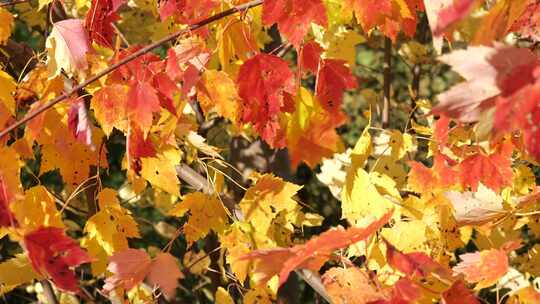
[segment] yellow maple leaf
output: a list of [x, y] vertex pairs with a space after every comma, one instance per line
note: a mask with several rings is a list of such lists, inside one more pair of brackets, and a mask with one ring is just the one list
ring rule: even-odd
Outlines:
[[85, 237], [81, 239], [81, 246], [85, 248], [89, 254], [93, 259], [91, 263], [91, 270], [93, 276], [98, 276], [105, 273], [108, 263], [108, 259], [109, 255], [105, 251], [96, 238]]
[[243, 303], [248, 304], [269, 304], [273, 303], [272, 301], [272, 297], [269, 293], [265, 288], [258, 288], [250, 290], [244, 295], [243, 299]]
[[427, 242], [428, 240], [426, 234], [427, 226], [422, 220], [413, 220], [411, 221], [398, 221], [396, 224], [389, 228], [383, 228], [381, 232], [382, 236], [394, 246], [405, 253], [416, 252], [420, 251], [429, 254], [431, 250], [429, 245]]
[[[0, 102], [2, 102], [13, 116], [16, 114], [16, 106], [13, 94], [16, 88], [16, 84], [12, 77], [4, 71], [0, 70]], [[1, 43], [1, 36], [0, 38], [0, 45]], [[0, 16], [1, 21], [2, 16]], [[1, 10], [0, 13], [1, 15]]]
[[227, 250], [226, 261], [231, 267], [232, 272], [236, 275], [240, 282], [244, 282], [253, 265], [248, 261], [239, 259], [244, 255], [255, 249], [275, 248], [276, 244], [271, 239], [255, 230], [249, 223], [239, 222], [234, 222], [229, 228], [220, 238], [220, 243], [222, 244], [222, 248]]
[[218, 287], [215, 294], [215, 303], [218, 304], [234, 304], [234, 301], [227, 291], [222, 287]]
[[54, 197], [48, 192], [44, 186], [36, 186], [25, 191], [23, 200], [18, 201], [10, 206], [20, 226], [24, 231], [29, 232], [43, 226], [46, 227], [59, 227], [63, 228], [64, 226], [60, 212], [57, 210]]
[[281, 179], [270, 174], [265, 174], [258, 178], [253, 186], [248, 189], [245, 194], [239, 205], [244, 215], [244, 220], [251, 223], [257, 231], [266, 234], [270, 226], [273, 219], [283, 210], [292, 211], [296, 208], [297, 203], [292, 197], [303, 187], [290, 183], [286, 182]]
[[16, 256], [10, 259], [0, 263], [0, 295], [4, 294], [8, 292], [18, 286], [25, 283], [29, 283], [35, 279], [40, 279], [43, 277], [34, 271], [30, 262], [25, 254], [17, 254]]
[[0, 7], [0, 45], [2, 45], [6, 43], [13, 29], [14, 22], [14, 18], [12, 14], [4, 8]]
[[227, 212], [221, 202], [217, 197], [200, 192], [193, 192], [185, 196], [181, 203], [178, 204], [170, 210], [169, 214], [178, 217], [185, 215], [189, 210], [190, 214], [188, 221], [185, 224], [183, 229], [189, 244], [190, 244], [207, 235], [212, 230], [220, 235], [224, 230], [228, 222], [228, 217]]
[[[346, 182], [342, 194], [342, 217], [354, 223], [358, 220], [371, 220], [374, 218], [378, 218], [385, 214], [395, 207], [390, 199], [399, 200], [400, 198], [399, 193], [396, 188], [395, 182], [388, 176], [375, 172], [369, 173], [359, 167], [356, 171], [350, 171], [347, 175]], [[385, 194], [390, 197], [384, 197]]]
[[127, 124], [128, 123], [126, 110], [128, 87], [121, 84], [111, 84], [106, 86], [105, 86], [96, 92], [92, 98], [90, 106], [94, 113], [96, 118], [105, 134], [109, 136], [114, 128], [125, 132], [128, 129]]
[[238, 95], [236, 85], [226, 72], [214, 70], [205, 70], [198, 85], [197, 96], [203, 110], [206, 115], [213, 109], [221, 116], [230, 120], [235, 124], [238, 120], [240, 99]]
[[[98, 164], [98, 152], [95, 147], [100, 147], [103, 134], [99, 128], [92, 126], [92, 146], [89, 146], [77, 140], [72, 134], [69, 129], [67, 119], [67, 105], [60, 105], [43, 114], [42, 118], [36, 118], [35, 127], [40, 130], [33, 132], [38, 134], [36, 139], [42, 146], [42, 160], [40, 171], [42, 173], [52, 170], [59, 169], [61, 175], [65, 183], [69, 186], [74, 186], [79, 184], [88, 178], [90, 174], [90, 166], [94, 166]], [[101, 167], [107, 167], [107, 162], [105, 155], [105, 149], [101, 149], [100, 159], [99, 163]]]
[[145, 157], [141, 158], [142, 168], [140, 174], [145, 179], [151, 184], [165, 191], [178, 197], [180, 196], [179, 187], [179, 180], [176, 174], [176, 167], [180, 162], [180, 158], [181, 152], [176, 149], [171, 147], [158, 154], [156, 157]]
[[140, 237], [137, 224], [131, 216], [129, 211], [121, 206], [118, 200], [116, 191], [109, 188], [105, 188], [96, 196], [99, 203], [99, 212], [90, 217], [86, 223], [84, 230], [90, 239], [95, 239], [109, 256], [115, 252], [129, 248], [127, 238], [135, 238]]

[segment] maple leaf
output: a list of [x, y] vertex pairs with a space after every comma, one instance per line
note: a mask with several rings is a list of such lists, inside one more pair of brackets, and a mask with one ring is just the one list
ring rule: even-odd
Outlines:
[[139, 174], [151, 184], [169, 193], [178, 197], [180, 196], [179, 187], [179, 181], [176, 172], [176, 167], [180, 162], [180, 153], [176, 148], [169, 147], [159, 153], [154, 157], [141, 157], [141, 170]]
[[415, 303], [422, 295], [420, 287], [414, 282], [408, 279], [404, 278], [400, 278], [393, 286], [391, 293], [391, 297], [388, 299], [383, 299], [369, 302], [368, 304], [392, 304], [411, 303]]
[[367, 273], [359, 268], [355, 267], [339, 268], [341, 267], [333, 267], [325, 272], [321, 279], [327, 292], [334, 303], [356, 303], [363, 304], [372, 302], [389, 296], [387, 290], [378, 288]]
[[66, 19], [53, 24], [52, 30], [46, 42], [46, 47], [49, 55], [48, 68], [50, 77], [58, 76], [63, 71], [69, 75], [84, 73], [88, 66], [86, 54], [92, 51], [88, 34], [85, 29], [82, 20], [76, 19]]
[[0, 265], [0, 273], [3, 274], [0, 278], [0, 295], [4, 294], [8, 292], [18, 286], [22, 284], [31, 282], [35, 279], [42, 279], [42, 276], [34, 271], [30, 262], [27, 255], [23, 254], [17, 254], [13, 258], [3, 261]]
[[98, 193], [97, 198], [99, 205], [99, 211], [87, 220], [84, 229], [89, 238], [94, 238], [109, 256], [115, 252], [129, 248], [127, 238], [140, 237], [137, 226], [137, 224], [128, 211], [122, 207], [116, 196], [116, 191], [109, 188], [105, 188]]
[[386, 256], [389, 265], [403, 273], [409, 278], [413, 278], [417, 276], [424, 277], [435, 273], [444, 278], [451, 278], [451, 272], [440, 264], [424, 253], [420, 252], [403, 253], [387, 241], [385, 239], [385, 243], [387, 247]]
[[213, 9], [217, 7], [220, 3], [218, 0], [201, 0], [197, 1], [183, 0], [166, 0], [160, 3], [159, 12], [161, 20], [166, 20], [169, 16], [173, 16], [178, 23], [189, 24], [193, 24], [208, 17]]
[[41, 146], [42, 157], [41, 162], [40, 172], [46, 172], [52, 170], [59, 169], [62, 178], [65, 183], [70, 185], [77, 185], [89, 177], [90, 166], [98, 164], [103, 167], [107, 167], [106, 148], [101, 149], [101, 154], [92, 150], [92, 147], [100, 147], [101, 141], [103, 137], [99, 129], [93, 127], [92, 146], [89, 146], [80, 142], [75, 139], [69, 129], [67, 122], [67, 106], [62, 108], [54, 109], [43, 114], [42, 120], [36, 118], [35, 122], [38, 123], [35, 127], [40, 129], [38, 134], [36, 140]]
[[292, 197], [303, 187], [282, 180], [281, 178], [276, 177], [271, 174], [265, 174], [257, 179], [254, 185], [248, 189], [239, 204], [244, 216], [244, 220], [252, 223], [256, 230], [266, 234], [270, 226], [273, 219], [282, 211], [291, 212], [296, 208], [298, 204]]
[[114, 30], [112, 23], [118, 20], [119, 16], [115, 13], [125, 1], [123, 0], [92, 0], [91, 7], [86, 15], [85, 26], [87, 29], [91, 40], [103, 46], [110, 47], [112, 48], [113, 44]]
[[492, 249], [462, 254], [459, 256], [462, 261], [453, 268], [453, 271], [465, 275], [465, 280], [471, 283], [478, 283], [476, 287], [478, 289], [488, 287], [496, 283], [500, 278], [506, 274], [509, 268], [508, 254], [517, 248], [522, 247], [518, 244], [510, 243], [506, 243], [499, 249]]
[[329, 230], [301, 245], [297, 245], [290, 248], [281, 248], [262, 250], [255, 250], [241, 257], [241, 260], [252, 260], [256, 263], [254, 267], [261, 284], [266, 282], [275, 275], [279, 275], [279, 285], [284, 284], [290, 273], [296, 269], [301, 268], [305, 268], [316, 271], [329, 259], [334, 251], [340, 249], [345, 248], [366, 238], [379, 229], [389, 221], [394, 210], [392, 210], [367, 226], [363, 228], [354, 227], [344, 230], [335, 229]]
[[467, 288], [462, 280], [458, 280], [453, 283], [451, 287], [445, 291], [442, 295], [443, 303], [446, 304], [480, 304], [480, 302], [472, 292]]
[[437, 24], [431, 24], [433, 33], [437, 36], [445, 32], [449, 27], [466, 18], [482, 1], [478, 0], [459, 0], [441, 1], [439, 0], [439, 3], [444, 3], [442, 8], [439, 9], [438, 13]]
[[328, 22], [326, 12], [326, 8], [321, 0], [267, 0], [263, 2], [262, 22], [267, 26], [277, 23], [280, 32], [284, 37], [288, 39], [291, 44], [298, 48], [304, 37], [307, 33], [311, 22], [316, 23], [322, 26], [326, 27]]
[[0, 102], [3, 103], [11, 115], [16, 115], [16, 102], [12, 94], [15, 90], [17, 85], [12, 77], [4, 71], [0, 70], [0, 86], [3, 88], [0, 91]]
[[94, 112], [95, 117], [105, 134], [109, 136], [114, 128], [123, 131], [127, 131], [127, 104], [128, 96], [127, 98], [128, 87], [120, 84], [111, 84], [103, 87], [94, 94], [92, 98], [90, 107]]
[[11, 209], [21, 228], [28, 232], [36, 230], [42, 227], [47, 227], [51, 226], [63, 228], [64, 227], [60, 212], [56, 209], [56, 205], [53, 197], [44, 186], [37, 186], [29, 189], [24, 192], [24, 200], [17, 201], [17, 204], [12, 204]]
[[12, 14], [8, 11], [5, 9], [0, 7], [0, 45], [5, 45], [8, 40], [11, 34], [13, 28], [14, 22], [14, 18]]
[[347, 0], [348, 5], [352, 7], [355, 13], [356, 18], [366, 33], [378, 26], [384, 34], [395, 42], [399, 31], [403, 30], [406, 35], [411, 37], [415, 34], [416, 28], [416, 9], [423, 10], [423, 2], [415, 0]]
[[197, 87], [197, 98], [204, 112], [208, 115], [211, 109], [215, 108], [219, 115], [231, 120], [234, 124], [238, 121], [239, 111], [238, 112], [240, 98], [238, 95], [236, 86], [234, 82], [225, 72], [213, 70], [205, 70]]
[[233, 299], [227, 291], [222, 287], [218, 287], [218, 289], [217, 289], [214, 297], [215, 299], [215, 303], [218, 304], [234, 304], [234, 300]]
[[175, 295], [175, 290], [178, 284], [178, 279], [183, 278], [183, 275], [178, 266], [176, 261], [178, 260], [168, 253], [159, 252], [154, 258], [150, 267], [150, 271], [147, 276], [147, 281], [151, 284], [159, 287], [167, 300], [173, 299]]
[[540, 119], [540, 113], [538, 105], [538, 98], [540, 95], [540, 83], [538, 82], [533, 85], [526, 86], [514, 94], [507, 97], [502, 97], [497, 100], [494, 120], [493, 125], [496, 136], [499, 137], [516, 130], [520, 130], [523, 134], [524, 146], [528, 153], [536, 159], [540, 159], [540, 147], [537, 143], [540, 134], [536, 126]]
[[149, 255], [143, 249], [137, 249], [130, 248], [117, 252], [109, 258], [109, 263], [107, 270], [111, 272], [112, 276], [108, 277], [105, 281], [103, 288], [105, 291], [109, 292], [118, 287], [122, 287], [126, 290], [130, 290], [143, 281], [150, 269], [152, 261]]
[[267, 143], [275, 147], [281, 147], [285, 144], [284, 141], [277, 138], [281, 128], [278, 121], [278, 117], [281, 112], [291, 112], [292, 104], [292, 99], [291, 95], [295, 94], [294, 76], [289, 68], [287, 62], [276, 56], [265, 54], [258, 54], [245, 62], [240, 68], [237, 81], [238, 85], [238, 93], [242, 100], [241, 111], [242, 113], [241, 120], [246, 123], [252, 123], [255, 129]]
[[[342, 205], [342, 217], [352, 222], [368, 217], [379, 217], [387, 213], [394, 206], [391, 199], [398, 200], [401, 198], [396, 188], [395, 181], [389, 177], [378, 172], [373, 172], [369, 173], [362, 168], [351, 168], [347, 175], [346, 182], [343, 188], [341, 197]], [[388, 194], [391, 198], [384, 197]]]
[[195, 241], [207, 235], [212, 230], [219, 234], [223, 232], [226, 226], [228, 219], [227, 213], [223, 205], [217, 197], [200, 192], [193, 192], [185, 196], [181, 203], [178, 204], [169, 211], [169, 214], [178, 217], [182, 216], [188, 211], [190, 211], [190, 216], [183, 229], [187, 240], [190, 245]]
[[49, 276], [58, 288], [69, 291], [78, 292], [79, 288], [77, 284], [77, 279], [74, 272], [71, 268], [90, 262], [90, 258], [86, 252], [80, 248], [77, 242], [65, 235], [62, 228], [54, 227], [42, 227], [29, 233], [24, 236], [24, 245], [28, 253], [28, 256], [34, 269], [40, 274]]
[[484, 184], [495, 191], [499, 191], [503, 187], [512, 185], [512, 174], [513, 174], [511, 166], [512, 162], [511, 158], [513, 150], [513, 145], [509, 142], [505, 142], [500, 145], [494, 153], [487, 155], [480, 152], [467, 157], [458, 165], [459, 177], [464, 188], [465, 187], [470, 187], [472, 191], [476, 191], [480, 182]]
[[134, 124], [139, 126], [146, 136], [151, 128], [153, 119], [153, 113], [160, 111], [160, 103], [155, 89], [150, 83], [142, 81], [136, 83], [131, 86], [128, 92], [126, 105], [127, 107], [127, 115], [129, 120]]
[[178, 279], [183, 277], [175, 258], [169, 253], [159, 252], [153, 260], [144, 250], [140, 249], [127, 248], [127, 249], [117, 252], [109, 258], [109, 263], [107, 270], [113, 274], [105, 280], [104, 290], [110, 292], [116, 288], [121, 287], [128, 291], [134, 288], [146, 278], [150, 284], [157, 286], [161, 289], [167, 299], [173, 298]]
[[436, 192], [448, 187], [456, 183], [458, 178], [458, 172], [452, 167], [448, 165], [446, 157], [443, 155], [438, 153], [433, 156], [433, 167], [429, 168], [419, 162], [413, 161], [409, 161], [408, 163], [411, 168], [408, 175], [408, 183], [411, 190], [418, 193]]
[[540, 58], [526, 49], [500, 45], [494, 47], [478, 46], [452, 52], [439, 58], [443, 62], [452, 66], [453, 70], [459, 73], [466, 81], [456, 85], [448, 91], [438, 95], [439, 104], [433, 108], [432, 113], [445, 115], [463, 122], [474, 122], [479, 120], [481, 113], [494, 105], [494, 98], [501, 94], [505, 96], [510, 95], [526, 85], [534, 82], [535, 78], [533, 74], [534, 69], [540, 65]]
[[345, 65], [346, 61], [342, 60], [326, 59], [322, 61], [317, 74], [317, 79], [316, 96], [326, 110], [332, 113], [339, 111], [342, 101], [344, 91], [348, 89], [353, 89], [357, 87], [357, 81], [349, 68]]
[[312, 73], [316, 74], [318, 70], [320, 61], [322, 60], [321, 56], [325, 50], [317, 42], [312, 40], [304, 44], [303, 45], [300, 51], [299, 62], [299, 66], [306, 69]]
[[19, 181], [20, 171], [19, 167], [20, 163], [20, 157], [13, 148], [7, 147], [0, 147], [0, 155], [3, 155], [0, 159], [0, 226], [8, 227], [18, 225], [16, 217], [11, 208], [11, 204], [15, 201], [17, 195], [21, 190], [21, 186]]
[[448, 191], [444, 193], [445, 197], [450, 201], [455, 211], [454, 216], [458, 225], [480, 225], [498, 218], [504, 216], [505, 212], [502, 204], [503, 199], [490, 189], [486, 188], [483, 184], [479, 184], [478, 188], [476, 192], [466, 192]]

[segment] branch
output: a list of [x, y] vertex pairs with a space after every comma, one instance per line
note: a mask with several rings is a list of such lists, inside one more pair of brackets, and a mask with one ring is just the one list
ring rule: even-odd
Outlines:
[[[209, 194], [216, 192], [209, 181], [190, 167], [184, 164], [176, 166], [177, 175], [184, 181], [197, 190]], [[316, 273], [307, 269], [299, 269], [295, 271], [300, 278], [301, 278], [309, 285], [323, 298], [330, 303], [332, 302], [322, 283], [320, 276]], [[233, 213], [238, 218], [243, 218], [242, 211], [238, 208], [231, 210], [231, 206], [225, 202], [227, 206]]]
[[255, 7], [263, 3], [263, 0], [256, 0], [239, 5], [210, 17], [190, 26], [186, 29], [178, 31], [158, 41], [144, 47], [105, 69], [78, 85], [74, 87], [69, 91], [55, 98], [38, 108], [0, 132], [0, 139], [2, 138], [10, 132], [44, 112], [60, 102], [67, 99], [71, 96], [95, 81], [143, 55], [162, 45], [174, 40], [183, 35], [219, 20], [230, 15]]
[[384, 71], [383, 90], [384, 94], [382, 112], [381, 114], [382, 118], [382, 128], [388, 127], [389, 119], [389, 111], [391, 90], [392, 74], [391, 75], [392, 61], [392, 41], [387, 37], [385, 38], [384, 53], [384, 62], [383, 67]]

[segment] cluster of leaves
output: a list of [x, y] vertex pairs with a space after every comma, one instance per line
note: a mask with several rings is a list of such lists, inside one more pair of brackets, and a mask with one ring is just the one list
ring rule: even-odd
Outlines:
[[[540, 158], [540, 58], [536, 50], [540, 37], [540, 3], [536, 0], [252, 0], [78, 1], [40, 0], [36, 8], [27, 2], [0, 7], [0, 44], [12, 60], [0, 69], [0, 238], [3, 245], [0, 267], [0, 293], [6, 297], [22, 292], [49, 301], [57, 296], [63, 303], [109, 300], [116, 303], [148, 303], [195, 298], [182, 286], [194, 280], [213, 285], [206, 298], [217, 303], [270, 303], [283, 296], [278, 291], [295, 271], [329, 303], [480, 303], [481, 299], [501, 303], [540, 303], [540, 293], [535, 289], [540, 275], [540, 195], [534, 172]], [[317, 178], [340, 203], [341, 226], [328, 228], [323, 217], [298, 199], [303, 187], [268, 172], [248, 172], [247, 168], [233, 168], [224, 158], [234, 153], [211, 145], [217, 131], [227, 140], [233, 137], [264, 141], [272, 150], [287, 150], [292, 170], [302, 165], [318, 171]], [[385, 40], [384, 93], [366, 89], [349, 94], [364, 85], [353, 72], [358, 67], [357, 46], [373, 48]], [[421, 65], [435, 65], [435, 56], [464, 79], [438, 96], [436, 105], [422, 98]], [[401, 45], [399, 56], [410, 64], [416, 78], [401, 104], [392, 97], [392, 45]], [[12, 32], [24, 26], [42, 34], [44, 41], [22, 69], [16, 65]], [[338, 132], [360, 116], [368, 122], [350, 149]], [[407, 125], [401, 130], [388, 128], [387, 114], [403, 111]], [[250, 177], [247, 188], [227, 173], [235, 170]], [[345, 107], [364, 101], [362, 113], [345, 113]], [[234, 202], [232, 188], [241, 188], [240, 200]]]

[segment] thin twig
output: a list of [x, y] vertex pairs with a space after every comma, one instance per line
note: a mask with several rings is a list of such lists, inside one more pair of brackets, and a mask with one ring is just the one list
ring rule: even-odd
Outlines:
[[143, 55], [162, 45], [172, 41], [183, 35], [233, 14], [244, 11], [250, 8], [261, 5], [264, 0], [255, 0], [250, 2], [236, 6], [210, 17], [188, 27], [189, 28], [178, 31], [156, 42], [142, 48], [105, 69], [68, 91], [57, 97], [31, 112], [24, 117], [0, 132], [0, 138], [2, 138], [10, 132], [44, 112], [60, 102], [67, 99], [71, 96], [95, 81]]

